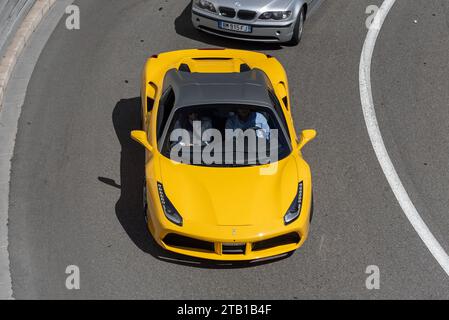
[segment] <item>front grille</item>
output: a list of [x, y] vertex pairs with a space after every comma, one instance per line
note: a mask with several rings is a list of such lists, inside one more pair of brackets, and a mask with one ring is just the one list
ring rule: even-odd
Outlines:
[[256, 16], [257, 13], [254, 11], [244, 10], [240, 10], [238, 13], [238, 18], [244, 20], [253, 20]]
[[195, 250], [214, 252], [215, 250], [214, 243], [206, 241], [196, 239], [176, 234], [171, 233], [171, 234], [166, 235], [163, 241], [166, 245], [174, 247], [180, 247]]
[[225, 16], [223, 17], [234, 18], [236, 16], [236, 12], [235, 9], [227, 7], [220, 7], [219, 10], [220, 15]]
[[222, 244], [222, 253], [225, 254], [245, 254], [246, 243], [230, 243], [228, 244]]
[[259, 251], [268, 249], [284, 245], [293, 244], [298, 244], [300, 241], [300, 237], [298, 233], [294, 232], [288, 234], [269, 239], [253, 243], [252, 250], [255, 251]]

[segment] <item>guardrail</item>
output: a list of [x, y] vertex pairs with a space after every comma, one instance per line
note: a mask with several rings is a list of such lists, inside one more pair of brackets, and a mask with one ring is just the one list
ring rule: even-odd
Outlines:
[[0, 3], [0, 53], [2, 57], [9, 43], [11, 35], [13, 35], [18, 28], [21, 22], [24, 18], [30, 9], [37, 0], [1, 0]]

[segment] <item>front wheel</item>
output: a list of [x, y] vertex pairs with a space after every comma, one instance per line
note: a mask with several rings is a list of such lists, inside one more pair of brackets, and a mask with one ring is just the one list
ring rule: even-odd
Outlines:
[[147, 193], [146, 191], [146, 182], [144, 178], [143, 185], [143, 211], [145, 222], [148, 223], [148, 215], [147, 217], [148, 211]]
[[312, 191], [311, 206], [310, 215], [309, 222], [312, 222], [313, 218], [314, 210], [314, 202], [313, 193]]
[[305, 13], [304, 8], [301, 8], [300, 12], [299, 13], [295, 24], [292, 38], [288, 43], [288, 45], [295, 46], [299, 44], [303, 35], [305, 18]]

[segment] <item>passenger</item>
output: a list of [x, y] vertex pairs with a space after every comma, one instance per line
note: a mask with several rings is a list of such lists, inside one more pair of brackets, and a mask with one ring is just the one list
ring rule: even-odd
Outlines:
[[270, 137], [270, 129], [266, 117], [262, 113], [250, 111], [249, 109], [239, 108], [236, 113], [231, 113], [226, 123], [226, 129], [230, 129], [235, 130], [240, 129], [244, 131], [251, 129], [255, 130], [258, 138], [264, 138], [268, 140]]

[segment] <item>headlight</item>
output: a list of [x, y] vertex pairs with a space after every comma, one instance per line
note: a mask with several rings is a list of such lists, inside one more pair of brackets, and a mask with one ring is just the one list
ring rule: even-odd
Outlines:
[[214, 4], [209, 1], [205, 0], [195, 0], [194, 2], [196, 6], [200, 8], [201, 9], [210, 11], [215, 13], [217, 12], [215, 7]]
[[291, 16], [292, 12], [290, 11], [273, 11], [271, 12], [266, 12], [262, 14], [259, 18], [259, 19], [268, 20], [283, 20], [287, 19]]
[[182, 218], [165, 194], [164, 189], [162, 184], [158, 182], [157, 185], [158, 187], [158, 191], [161, 203], [164, 213], [168, 220], [179, 226], [183, 226], [183, 220]]
[[295, 221], [300, 215], [301, 210], [302, 206], [303, 194], [303, 182], [300, 182], [298, 186], [298, 191], [296, 196], [287, 212], [284, 217], [284, 221], [285, 225], [287, 225]]

